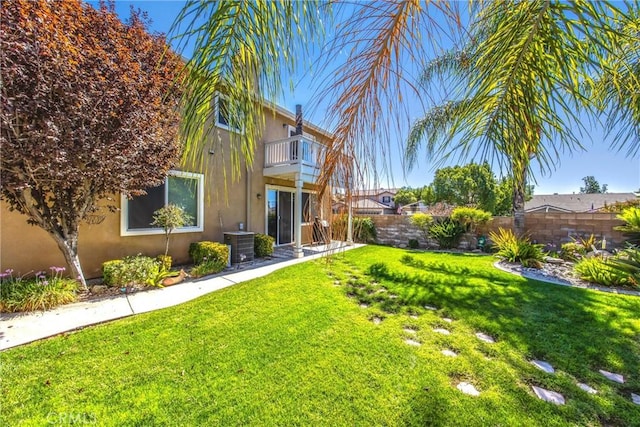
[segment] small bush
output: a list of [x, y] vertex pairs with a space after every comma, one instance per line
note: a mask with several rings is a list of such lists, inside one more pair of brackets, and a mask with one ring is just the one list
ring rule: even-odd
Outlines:
[[408, 247], [412, 249], [418, 249], [419, 247], [419, 243], [417, 239], [409, 239], [408, 243]]
[[[353, 239], [355, 242], [366, 243], [371, 243], [375, 241], [377, 235], [374, 223], [370, 217], [352, 217], [352, 223]], [[332, 238], [344, 241], [347, 239], [347, 225], [348, 218], [345, 214], [334, 219], [332, 226]]]
[[419, 212], [411, 216], [410, 219], [411, 224], [418, 228], [421, 232], [425, 240], [428, 240], [429, 236], [429, 229], [433, 222], [433, 217], [429, 214]]
[[162, 269], [167, 270], [167, 271], [171, 269], [172, 265], [172, 257], [167, 255], [158, 255], [156, 258]]
[[206, 260], [209, 261], [216, 260], [222, 262], [226, 266], [229, 253], [227, 245], [220, 243], [208, 241], [193, 242], [189, 248], [189, 254], [195, 265], [200, 264]]
[[161, 268], [159, 263], [155, 259], [139, 254], [135, 256], [128, 256], [121, 260], [106, 261], [103, 265], [103, 280], [106, 285], [111, 286], [148, 285], [150, 285], [153, 278], [157, 276]]
[[631, 207], [621, 211], [623, 212], [616, 217], [626, 223], [622, 226], [618, 226], [614, 227], [615, 230], [622, 231], [624, 235], [628, 237], [627, 243], [635, 245], [640, 245], [640, 207]]
[[272, 255], [274, 250], [274, 245], [275, 239], [268, 235], [256, 233], [254, 237], [254, 252], [256, 257], [264, 257]]
[[600, 242], [596, 238], [592, 233], [587, 237], [581, 236], [575, 237], [571, 237], [572, 241], [584, 249], [584, 254], [593, 250], [594, 247], [597, 247]]
[[607, 260], [610, 268], [623, 275], [627, 274], [629, 284], [635, 286], [640, 286], [640, 248], [636, 247], [631, 247], [619, 252], [615, 258], [611, 258]]
[[601, 258], [595, 257], [583, 259], [574, 266], [574, 271], [578, 274], [581, 279], [594, 283], [606, 286], [623, 286], [631, 284], [628, 274], [625, 273], [614, 268], [606, 261]]
[[456, 207], [451, 214], [451, 219], [459, 222], [464, 227], [467, 232], [475, 232], [476, 228], [489, 222], [492, 218], [492, 214], [480, 209], [468, 207]]
[[450, 218], [445, 218], [432, 223], [429, 227], [429, 236], [437, 241], [440, 248], [447, 249], [457, 247], [461, 238], [465, 231], [464, 227], [457, 221], [453, 220]]
[[570, 261], [574, 262], [586, 255], [587, 251], [582, 245], [575, 242], [564, 243], [561, 247], [561, 250], [559, 254], [559, 257], [566, 261]]
[[16, 312], [42, 310], [50, 309], [76, 300], [77, 282], [72, 279], [61, 277], [65, 267], [51, 267], [52, 274], [46, 275], [43, 271], [36, 273], [35, 278], [12, 277], [13, 270], [9, 269], [0, 274], [0, 312]]
[[229, 250], [227, 245], [215, 242], [205, 241], [191, 243], [189, 250], [189, 254], [195, 265], [190, 274], [197, 277], [220, 272], [226, 267], [229, 254]]
[[512, 230], [506, 230], [500, 227], [498, 232], [490, 232], [490, 238], [494, 245], [498, 250], [496, 254], [510, 262], [519, 262], [526, 267], [540, 268], [544, 255], [541, 244], [532, 244], [526, 236], [519, 237], [514, 234]]

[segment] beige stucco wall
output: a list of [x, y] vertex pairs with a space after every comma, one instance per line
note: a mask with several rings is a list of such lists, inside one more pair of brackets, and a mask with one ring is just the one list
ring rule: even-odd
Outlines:
[[[282, 124], [294, 125], [293, 117], [281, 114], [267, 113], [264, 133], [256, 148], [253, 168], [247, 173], [246, 166], [242, 166], [242, 175], [232, 182], [230, 165], [229, 134], [222, 130], [219, 134], [224, 150], [216, 150], [213, 155], [208, 155], [204, 186], [204, 232], [172, 234], [170, 244], [170, 252], [175, 264], [187, 263], [189, 243], [202, 240], [223, 241], [223, 232], [237, 230], [240, 222], [244, 223], [247, 230], [265, 234], [266, 184], [294, 188], [294, 182], [263, 177], [262, 170], [264, 163], [264, 142], [287, 138], [287, 130]], [[26, 223], [27, 217], [16, 212], [10, 212], [4, 202], [0, 202], [0, 270], [11, 268], [21, 274], [66, 264], [54, 240], [44, 230]], [[79, 256], [86, 278], [101, 277], [101, 266], [104, 261], [140, 253], [144, 255], [155, 256], [164, 252], [164, 235], [120, 236], [120, 212], [112, 213], [104, 211], [106, 217], [102, 223], [95, 225], [83, 224], [80, 229]], [[303, 228], [303, 242], [309, 242], [311, 235], [311, 228], [307, 226]], [[321, 141], [323, 136], [312, 129], [305, 128], [305, 132], [311, 133]], [[225, 181], [222, 164], [227, 164], [227, 190], [225, 195]], [[330, 216], [330, 204], [325, 200], [325, 217]], [[116, 196], [116, 205], [120, 208], [120, 197]], [[312, 185], [305, 184], [305, 189], [315, 189]], [[197, 172], [191, 168], [181, 169]], [[256, 197], [259, 192], [262, 198]]]

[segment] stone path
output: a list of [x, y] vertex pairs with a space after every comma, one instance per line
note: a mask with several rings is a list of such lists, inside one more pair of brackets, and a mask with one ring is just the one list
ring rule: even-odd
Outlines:
[[[543, 401], [558, 405], [564, 405], [566, 402], [565, 397], [559, 392], [532, 385], [531, 388], [536, 396]], [[412, 337], [404, 337], [404, 343], [411, 346], [418, 347], [423, 344], [417, 339], [418, 328], [411, 325], [405, 325], [402, 329], [405, 334], [408, 334]], [[461, 392], [474, 397], [480, 396], [480, 392], [473, 384], [466, 382], [460, 382], [455, 386]], [[556, 370], [549, 362], [542, 360], [530, 360], [529, 363], [548, 374], [555, 374]], [[625, 383], [623, 375], [600, 369], [599, 371], [603, 376], [612, 381], [621, 384]], [[481, 341], [491, 344], [496, 343], [496, 339], [490, 335], [483, 332], [478, 332], [474, 335]], [[577, 387], [589, 394], [598, 394], [597, 390], [586, 383], [576, 382]], [[441, 349], [441, 355], [448, 357], [457, 357], [458, 353], [450, 349]], [[452, 335], [450, 330], [443, 328], [432, 328], [433, 332], [445, 335]], [[635, 405], [640, 405], [640, 394], [630, 393], [631, 400]], [[424, 309], [432, 311], [440, 310], [435, 306], [425, 305]], [[378, 317], [374, 317], [370, 319], [376, 325], [381, 323], [382, 319]], [[440, 320], [449, 323], [453, 323], [453, 319], [446, 317], [441, 317]], [[419, 318], [418, 314], [414, 313], [409, 313], [408, 317], [415, 320]], [[359, 307], [366, 308], [370, 305], [362, 303]]]

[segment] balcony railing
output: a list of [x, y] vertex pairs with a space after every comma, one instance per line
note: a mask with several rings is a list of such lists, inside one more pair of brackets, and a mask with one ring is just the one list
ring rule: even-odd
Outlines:
[[306, 166], [314, 168], [318, 168], [321, 161], [324, 149], [324, 145], [299, 135], [282, 140], [274, 141], [265, 143], [265, 161], [264, 168], [295, 165]]

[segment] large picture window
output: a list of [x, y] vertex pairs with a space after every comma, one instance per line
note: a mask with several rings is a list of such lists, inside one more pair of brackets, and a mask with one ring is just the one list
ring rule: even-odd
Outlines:
[[153, 213], [167, 204], [174, 204], [183, 208], [191, 218], [191, 222], [183, 227], [174, 231], [174, 233], [187, 232], [198, 232], [203, 231], [203, 201], [204, 197], [203, 182], [203, 175], [199, 174], [176, 171], [172, 171], [162, 185], [152, 188], [146, 189], [147, 194], [129, 199], [122, 197], [121, 228], [121, 235], [162, 234], [163, 230], [159, 227], [151, 225], [153, 221]]

